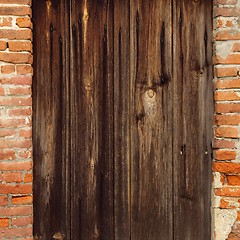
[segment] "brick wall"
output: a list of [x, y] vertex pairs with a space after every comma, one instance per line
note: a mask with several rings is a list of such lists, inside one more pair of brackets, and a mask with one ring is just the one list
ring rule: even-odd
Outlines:
[[32, 46], [31, 41], [32, 35], [30, 18], [31, 14], [30, 0], [0, 0], [0, 239], [14, 239], [20, 237], [16, 239], [31, 239], [32, 233], [32, 183], [31, 138], [31, 101], [32, 61]]
[[215, 66], [215, 76], [214, 80], [215, 86], [215, 113], [215, 139], [214, 144], [215, 150], [213, 166], [213, 174], [214, 178], [213, 185], [213, 227], [214, 235], [216, 240], [235, 240], [240, 239], [240, 144], [239, 140], [240, 134], [240, 48], [240, 0], [215, 0], [214, 3], [214, 54], [213, 59]]
[[[31, 41], [32, 37], [30, 15], [31, 15], [30, 0], [0, 0], [0, 239], [32, 239], [32, 167], [31, 114], [32, 46]], [[213, 168], [213, 196], [212, 200], [213, 210], [213, 218], [212, 222], [214, 239], [219, 240], [233, 240], [240, 239], [240, 145], [239, 141], [240, 131], [240, 30], [240, 0], [214, 0], [214, 52], [215, 76], [214, 80], [215, 86], [216, 113], [215, 122], [215, 136], [214, 145], [215, 149]]]

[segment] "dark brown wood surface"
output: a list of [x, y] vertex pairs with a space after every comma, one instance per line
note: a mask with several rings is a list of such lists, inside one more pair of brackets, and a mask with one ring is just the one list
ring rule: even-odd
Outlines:
[[172, 136], [172, 68], [172, 1], [161, 1], [157, 0], [149, 1], [138, 0], [136, 1], [131, 1], [131, 65], [130, 63], [131, 81], [130, 91], [131, 97], [131, 201], [131, 209], [132, 213], [131, 226], [131, 233], [132, 239], [144, 240], [145, 239], [173, 239], [172, 185]]
[[212, 28], [211, 3], [204, 0], [189, 1], [137, 0], [33, 0], [34, 40], [33, 122], [34, 172], [34, 235], [36, 239], [101, 240], [193, 240], [210, 239], [210, 210], [212, 114], [212, 97], [211, 34]]
[[70, 96], [71, 108], [71, 144], [70, 148], [71, 156], [70, 160], [72, 177], [71, 182], [71, 239], [77, 240], [94, 239], [113, 239], [114, 224], [113, 219], [113, 127], [113, 63], [113, 47], [112, 28], [113, 14], [111, 1], [77, 1], [73, 0], [71, 3], [71, 33], [70, 37], [71, 43], [71, 58], [70, 63], [71, 81], [70, 86], [71, 92]]
[[131, 227], [130, 223], [131, 219], [130, 204], [130, 176], [131, 158], [130, 154], [131, 150], [130, 119], [130, 100], [131, 102], [130, 93], [130, 41], [130, 4], [129, 0], [114, 0], [114, 31], [113, 35], [114, 39], [114, 116], [113, 114], [114, 120], [114, 176], [114, 222], [115, 240], [130, 239], [130, 231]]
[[206, 239], [210, 239], [211, 219], [210, 199], [211, 179], [211, 150], [212, 132], [213, 100], [212, 93], [213, 89], [212, 82], [212, 23], [212, 1], [200, 0], [195, 1], [187, 0], [175, 1], [173, 9], [174, 16], [173, 29], [173, 57], [174, 87], [173, 94], [174, 98], [173, 107], [173, 145], [174, 161], [173, 165], [174, 173], [174, 239], [179, 240]]
[[34, 184], [33, 188], [34, 200], [34, 234], [35, 238], [44, 240], [51, 239], [55, 233], [64, 234], [66, 239], [70, 239], [67, 233], [67, 227], [70, 220], [69, 210], [70, 192], [69, 167], [69, 147], [70, 143], [69, 134], [70, 129], [69, 122], [69, 48], [69, 39], [65, 37], [69, 34], [68, 22], [69, 16], [69, 5], [68, 1], [33, 1], [34, 16], [33, 20], [34, 24], [34, 56], [33, 109], [33, 141], [34, 151], [33, 155], [34, 161]]

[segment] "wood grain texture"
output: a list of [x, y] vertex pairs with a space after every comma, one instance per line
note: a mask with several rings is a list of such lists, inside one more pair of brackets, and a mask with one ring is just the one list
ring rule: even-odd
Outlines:
[[93, 0], [87, 1], [79, 1], [71, 0], [71, 51], [71, 95], [70, 93], [71, 110], [70, 114], [71, 118], [71, 171], [72, 175], [71, 186], [71, 239], [81, 240], [90, 239], [113, 239], [114, 230], [113, 221], [113, 119], [113, 63], [113, 47], [112, 28], [112, 1], [103, 0], [97, 2]]
[[212, 83], [212, 67], [211, 63], [212, 51], [212, 46], [211, 42], [212, 30], [211, 2], [203, 0], [194, 1], [186, 0], [181, 1], [175, 1], [173, 10], [174, 14], [173, 30], [174, 34], [174, 94], [174, 112], [173, 126], [174, 142], [173, 146], [174, 158], [174, 239], [180, 240], [205, 239], [210, 239], [211, 220], [210, 215], [211, 161], [212, 121], [213, 112]]
[[97, 240], [193, 240], [210, 239], [210, 208], [212, 119], [213, 111], [211, 58], [212, 54], [211, 35], [212, 28], [211, 3], [205, 0], [173, 0], [134, 0], [33, 0], [34, 36], [33, 124], [34, 168], [34, 239], [42, 239]]
[[34, 235], [36, 239], [52, 239], [54, 233], [60, 233], [67, 237], [67, 224], [70, 220], [69, 211], [69, 172], [68, 165], [69, 157], [68, 153], [69, 149], [69, 119], [68, 115], [69, 109], [69, 100], [68, 102], [69, 90], [68, 86], [69, 78], [69, 53], [68, 48], [69, 40], [65, 37], [68, 33], [68, 22], [69, 6], [67, 1], [33, 1], [34, 41], [34, 70], [33, 93], [33, 138], [34, 178], [34, 184], [33, 188], [34, 200], [34, 218], [38, 220], [34, 222]]
[[132, 219], [131, 220], [131, 239], [173, 239], [172, 206], [172, 97], [172, 6], [171, 1], [161, 1], [157, 0], [149, 1], [138, 0], [131, 2], [131, 62], [130, 64], [131, 70], [131, 132], [131, 204]]
[[130, 112], [130, 100], [130, 64], [129, 60], [130, 52], [130, 46], [129, 42], [130, 38], [130, 27], [129, 23], [130, 19], [130, 4], [129, 0], [115, 0], [114, 3], [114, 202], [115, 240], [130, 239], [130, 222], [131, 218], [130, 205], [130, 150], [130, 118], [129, 120]]

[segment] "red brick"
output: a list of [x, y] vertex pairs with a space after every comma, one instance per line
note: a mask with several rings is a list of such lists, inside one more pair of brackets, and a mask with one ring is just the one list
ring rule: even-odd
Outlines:
[[228, 175], [227, 177], [227, 181], [229, 185], [238, 186], [240, 186], [240, 175]]
[[220, 57], [219, 55], [215, 56], [213, 60], [214, 64], [236, 64], [240, 63], [240, 54], [238, 53], [235, 53], [231, 54], [225, 58]]
[[12, 18], [10, 17], [1, 17], [0, 20], [0, 27], [12, 27]]
[[6, 206], [8, 203], [8, 198], [5, 196], [0, 196], [0, 206]]
[[240, 52], [240, 43], [235, 43], [233, 46], [233, 47], [232, 51], [235, 52]]
[[238, 138], [239, 136], [239, 131], [237, 127], [217, 127], [215, 130], [215, 136], [218, 137], [233, 138]]
[[4, 207], [0, 208], [0, 216], [7, 216], [5, 217], [14, 216], [27, 216], [32, 214], [32, 207], [30, 206], [15, 206], [13, 207]]
[[0, 175], [0, 180], [1, 182], [12, 183], [17, 183], [22, 182], [22, 173], [20, 172], [5, 172], [1, 174]]
[[16, 131], [15, 130], [1, 129], [0, 130], [0, 138], [5, 137], [15, 136], [16, 135]]
[[32, 196], [21, 196], [17, 197], [13, 196], [12, 199], [12, 204], [17, 205], [32, 204]]
[[32, 0], [0, 0], [0, 4], [16, 4], [17, 1], [17, 4], [22, 5], [20, 4], [30, 5], [31, 1]]
[[20, 28], [31, 28], [32, 26], [31, 19], [28, 17], [24, 17], [20, 18], [17, 18], [16, 23]]
[[215, 12], [215, 16], [220, 16], [229, 17], [236, 16], [240, 16], [240, 9], [238, 8], [220, 7], [222, 8], [218, 7], [220, 8], [216, 8]]
[[237, 76], [238, 68], [236, 67], [217, 67], [219, 68], [215, 68], [215, 76], [218, 77], [235, 77]]
[[215, 153], [215, 159], [218, 160], [235, 160], [236, 156], [236, 151], [230, 150], [216, 150]]
[[232, 79], [230, 80], [220, 80], [216, 81], [215, 86], [218, 89], [227, 89], [236, 88], [240, 88], [240, 79]]
[[10, 85], [8, 84], [19, 85], [31, 85], [32, 81], [32, 77], [28, 76], [24, 76], [18, 75], [20, 76], [5, 78], [0, 78], [0, 83], [2, 84], [6, 84]]
[[31, 108], [26, 108], [28, 109], [22, 108], [24, 109], [20, 108], [22, 109], [9, 109], [8, 112], [9, 116], [31, 116], [32, 112]]
[[12, 160], [16, 159], [16, 155], [14, 150], [9, 150], [3, 149], [5, 150], [0, 149], [0, 160]]
[[215, 124], [219, 126], [222, 125], [238, 125], [240, 122], [240, 115], [234, 114], [236, 115], [216, 115], [215, 118]]
[[29, 6], [25, 6], [21, 5], [23, 6], [19, 5], [21, 6], [0, 6], [0, 15], [18, 15], [16, 16], [30, 15], [31, 13], [31, 8]]
[[215, 139], [213, 145], [214, 148], [218, 149], [222, 149], [226, 148], [227, 149], [236, 148], [236, 145], [234, 141], [222, 139]]
[[9, 219], [7, 218], [0, 218], [0, 228], [5, 228], [9, 226]]
[[240, 173], [240, 164], [236, 163], [226, 162], [213, 162], [212, 166], [213, 172], [230, 173]]
[[218, 113], [240, 113], [240, 104], [238, 103], [233, 103], [229, 104], [223, 103], [217, 103], [215, 106], [215, 111]]
[[25, 51], [32, 52], [32, 43], [29, 41], [24, 41], [26, 42], [20, 41], [9, 41], [8, 46], [9, 44], [9, 50], [11, 51], [18, 52]]
[[220, 208], [222, 209], [226, 209], [230, 208], [229, 203], [229, 202], [222, 198], [220, 201]]
[[12, 225], [15, 226], [19, 226], [17, 227], [21, 226], [25, 226], [33, 224], [32, 223], [32, 217], [21, 217], [17, 218], [13, 218], [12, 221]]
[[236, 30], [224, 30], [217, 32], [216, 37], [215, 35], [215, 40], [240, 40], [240, 31]]
[[0, 96], [1, 96], [5, 95], [5, 91], [3, 87], [0, 86]]
[[7, 49], [7, 42], [3, 40], [0, 40], [0, 51], [3, 51]]
[[12, 148], [30, 148], [31, 146], [31, 140], [27, 139], [0, 139], [0, 149], [9, 148], [9, 149]]
[[0, 38], [6, 38], [10, 40], [31, 40], [32, 38], [32, 33], [30, 29], [12, 30], [14, 29], [0, 29]]
[[219, 92], [215, 92], [215, 100], [218, 101], [225, 101], [240, 100], [240, 93], [239, 93], [232, 91], [217, 91]]
[[19, 136], [22, 137], [27, 138], [31, 138], [32, 136], [32, 130], [20, 130], [19, 132]]
[[236, 187], [225, 187], [223, 188], [219, 188], [214, 190], [215, 194], [218, 196], [236, 197], [240, 197], [240, 188]]
[[[32, 192], [32, 185], [30, 184], [25, 183], [23, 184], [17, 184], [13, 185], [7, 184], [0, 184], [0, 190], [1, 194], [31, 194]], [[2, 215], [1, 212], [1, 208], [0, 211], [0, 216]]]
[[9, 127], [13, 128], [16, 127], [31, 126], [31, 122], [30, 119], [0, 119], [0, 127], [5, 128]]
[[17, 237], [28, 237], [32, 236], [32, 227], [25, 227], [23, 228], [9, 228], [1, 229], [0, 232], [0, 239], [5, 239], [7, 237], [9, 240], [9, 237], [15, 237], [11, 239], [15, 239]]
[[20, 171], [20, 170], [24, 171], [28, 171], [32, 169], [32, 162], [22, 161], [24, 162], [0, 162], [0, 171]]
[[24, 86], [20, 87], [9, 88], [9, 94], [12, 95], [30, 95], [31, 93], [31, 89], [28, 85], [28, 87], [22, 87]]
[[32, 57], [31, 53], [22, 53], [4, 52], [0, 52], [0, 61], [11, 63], [17, 63], [15, 64], [22, 63], [26, 63], [31, 64], [32, 62]]
[[32, 151], [28, 149], [29, 150], [19, 150], [18, 153], [20, 158], [26, 158], [24, 159], [31, 158], [32, 158]]
[[25, 98], [21, 97], [22, 98], [18, 97], [8, 97], [4, 98], [1, 98], [0, 101], [0, 106], [13, 106], [11, 107], [18, 106], [31, 106], [32, 104], [32, 98], [30, 97], [23, 97]]
[[33, 178], [32, 174], [26, 174], [24, 178], [24, 182], [28, 183], [32, 182]]
[[216, 3], [223, 5], [233, 5], [237, 4], [237, 0], [216, 0]]
[[5, 66], [1, 66], [1, 73], [4, 74], [10, 74], [15, 72], [15, 65], [3, 65]]
[[17, 64], [16, 69], [17, 74], [31, 74], [33, 70], [32, 71], [32, 66], [30, 65], [18, 65]]

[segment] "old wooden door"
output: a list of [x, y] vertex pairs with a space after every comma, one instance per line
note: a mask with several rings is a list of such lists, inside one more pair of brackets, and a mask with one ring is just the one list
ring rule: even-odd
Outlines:
[[210, 202], [212, 99], [211, 33], [212, 11], [211, 1], [205, 0], [39, 0], [33, 0], [34, 43], [33, 118], [34, 169], [34, 235], [36, 239], [51, 239], [86, 240], [96, 239], [109, 240], [210, 240]]

